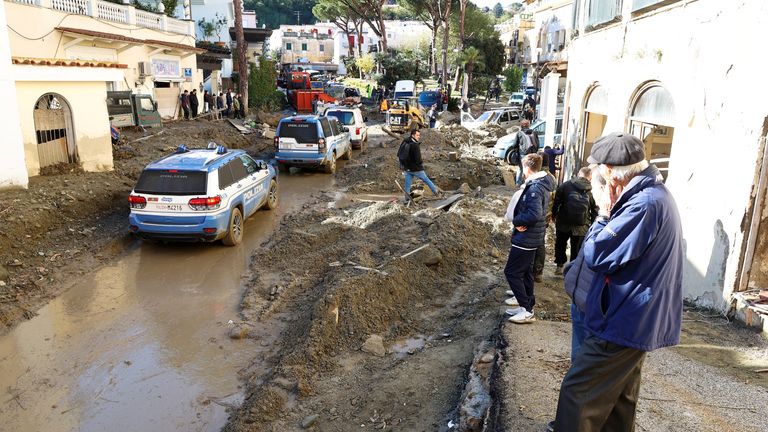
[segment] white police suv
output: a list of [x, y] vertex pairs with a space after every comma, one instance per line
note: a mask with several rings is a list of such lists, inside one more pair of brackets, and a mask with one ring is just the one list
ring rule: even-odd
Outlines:
[[215, 241], [220, 239], [226, 245], [233, 246], [242, 242], [245, 220], [260, 208], [273, 209], [278, 205], [278, 186], [276, 169], [260, 160], [254, 160], [242, 150], [230, 150], [211, 142], [206, 149], [189, 149], [183, 144], [172, 154], [151, 163], [144, 169], [128, 199], [131, 210], [129, 217], [130, 230], [141, 238], [148, 239], [183, 241]]

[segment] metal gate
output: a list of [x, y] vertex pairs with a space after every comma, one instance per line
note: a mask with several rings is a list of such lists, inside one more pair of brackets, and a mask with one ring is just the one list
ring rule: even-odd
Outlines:
[[61, 163], [74, 163], [77, 159], [75, 143], [72, 125], [72, 117], [69, 105], [62, 96], [55, 94], [45, 94], [39, 98], [34, 108], [34, 119], [40, 167], [44, 167]]

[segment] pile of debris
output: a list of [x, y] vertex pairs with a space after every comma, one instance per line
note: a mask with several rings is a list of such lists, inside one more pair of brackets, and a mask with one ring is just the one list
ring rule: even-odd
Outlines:
[[275, 136], [275, 129], [271, 128], [269, 124], [265, 123], [259, 123], [255, 120], [249, 119], [242, 121], [231, 119], [227, 119], [229, 123], [239, 131], [242, 135], [255, 134], [257, 137], [262, 138], [273, 139]]

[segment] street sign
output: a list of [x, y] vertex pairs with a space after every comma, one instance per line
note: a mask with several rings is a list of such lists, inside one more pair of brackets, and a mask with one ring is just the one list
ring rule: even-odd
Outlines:
[[190, 82], [192, 81], [192, 68], [183, 68], [183, 75], [185, 79], [185, 81]]

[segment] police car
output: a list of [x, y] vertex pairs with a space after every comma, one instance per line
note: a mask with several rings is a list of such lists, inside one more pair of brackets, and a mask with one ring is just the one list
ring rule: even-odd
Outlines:
[[336, 117], [324, 117], [312, 115], [302, 115], [283, 118], [279, 122], [274, 140], [276, 161], [280, 170], [287, 170], [290, 166], [305, 167], [320, 167], [327, 173], [335, 173], [337, 168], [337, 159], [351, 160], [352, 150], [349, 129], [345, 126], [341, 125]]
[[221, 240], [225, 245], [232, 246], [242, 242], [245, 220], [260, 208], [273, 209], [278, 205], [278, 187], [276, 170], [263, 161], [253, 159], [242, 150], [230, 150], [211, 142], [206, 149], [189, 149], [183, 144], [172, 154], [151, 163], [144, 169], [128, 199], [130, 207], [129, 223], [131, 231], [141, 238], [147, 239], [189, 241], [212, 241]]

